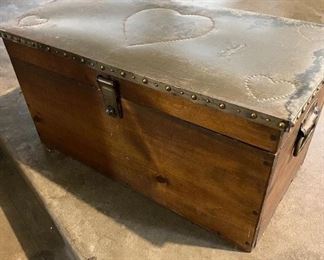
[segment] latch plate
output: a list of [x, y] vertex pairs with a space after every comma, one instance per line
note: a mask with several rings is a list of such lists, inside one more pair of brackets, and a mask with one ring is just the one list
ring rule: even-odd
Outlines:
[[101, 76], [97, 77], [97, 82], [102, 95], [105, 108], [105, 111], [109, 116], [122, 118], [122, 109], [120, 101], [120, 95], [117, 82], [109, 79], [107, 79]]

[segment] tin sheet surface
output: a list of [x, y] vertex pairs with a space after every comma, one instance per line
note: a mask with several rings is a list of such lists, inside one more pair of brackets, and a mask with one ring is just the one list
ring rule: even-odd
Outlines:
[[77, 0], [75, 1], [53, 1], [10, 22], [0, 26], [1, 30], [67, 51], [116, 68], [141, 76], [145, 79], [163, 83], [172, 88], [179, 88], [186, 91], [242, 107], [284, 120], [293, 121], [324, 78], [324, 25], [294, 20], [237, 10], [204, 5], [192, 5], [187, 1], [93, 1]]

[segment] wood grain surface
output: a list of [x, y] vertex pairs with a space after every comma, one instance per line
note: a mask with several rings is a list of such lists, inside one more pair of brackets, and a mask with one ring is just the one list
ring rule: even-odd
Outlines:
[[17, 72], [18, 78], [39, 134], [44, 143], [76, 158], [112, 177], [128, 184], [136, 190], [143, 193], [163, 205], [186, 217], [192, 221], [223, 236], [236, 243], [245, 250], [251, 249], [262, 201], [274, 156], [269, 153], [160, 112], [139, 105], [122, 98], [124, 117], [120, 119], [111, 118], [105, 114], [101, 95], [95, 86], [87, 85], [13, 58], [12, 62]]
[[[165, 93], [152, 89], [146, 88], [124, 80], [119, 80], [121, 91], [123, 98], [134, 102], [141, 105], [153, 108], [186, 121], [206, 128], [252, 145], [271, 152], [276, 152], [279, 146], [281, 139], [282, 131], [250, 121], [243, 118], [202, 105], [193, 103], [183, 98], [171, 95], [167, 92]], [[11, 57], [22, 59], [30, 63], [79, 81], [85, 84], [95, 85], [98, 72], [80, 64], [74, 60], [53, 55], [11, 42], [5, 41], [6, 47]], [[106, 75], [103, 71], [101, 74]]]
[[[106, 175], [123, 182], [159, 203], [205, 228], [233, 242], [243, 250], [251, 251], [270, 220], [277, 206], [302, 162], [307, 151], [307, 145], [298, 157], [291, 156], [300, 125], [296, 125], [290, 133], [281, 134], [281, 132], [222, 112], [189, 102], [184, 99], [132, 84], [124, 80], [119, 80], [123, 118], [112, 118], [106, 114], [102, 97], [96, 82], [97, 72], [68, 59], [39, 51], [9, 42], [5, 42], [28, 106], [41, 140], [48, 146], [61, 151], [97, 169]], [[320, 97], [319, 106], [324, 102]], [[103, 77], [110, 77], [102, 73]]]

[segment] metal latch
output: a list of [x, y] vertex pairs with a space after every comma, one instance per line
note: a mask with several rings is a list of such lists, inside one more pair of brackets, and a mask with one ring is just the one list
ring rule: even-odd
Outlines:
[[100, 90], [102, 94], [103, 100], [105, 107], [105, 111], [109, 116], [116, 117], [122, 117], [122, 109], [120, 101], [120, 95], [117, 82], [104, 78], [100, 75], [97, 79], [98, 84]]

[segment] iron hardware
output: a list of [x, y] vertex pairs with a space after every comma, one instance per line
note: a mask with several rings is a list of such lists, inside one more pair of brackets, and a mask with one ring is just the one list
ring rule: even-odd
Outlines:
[[301, 125], [300, 129], [297, 136], [297, 140], [296, 140], [293, 154], [294, 156], [298, 156], [306, 144], [307, 144], [314, 132], [316, 127], [320, 112], [320, 111], [316, 104], [313, 110], [312, 110], [304, 121]]
[[120, 96], [117, 82], [116, 81], [107, 79], [101, 76], [97, 77], [97, 82], [103, 98], [103, 100], [105, 107], [105, 111], [109, 116], [122, 118], [122, 109], [120, 101]]

